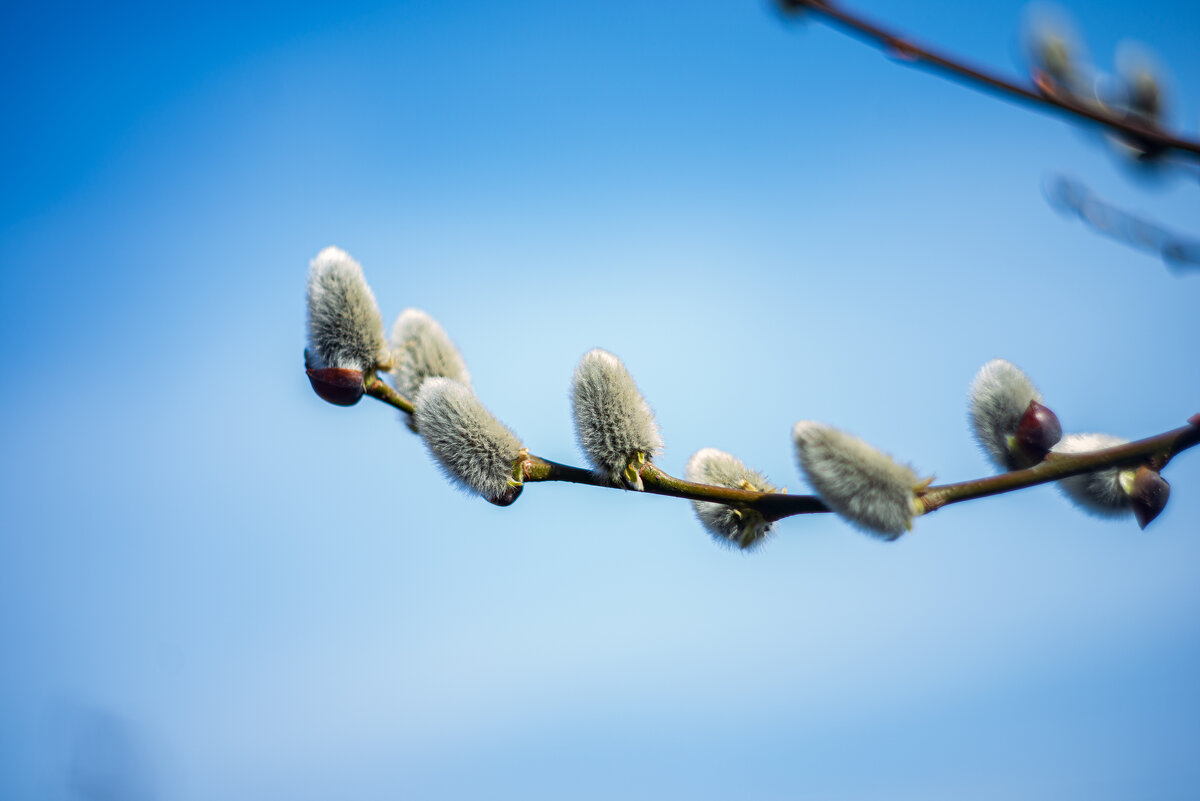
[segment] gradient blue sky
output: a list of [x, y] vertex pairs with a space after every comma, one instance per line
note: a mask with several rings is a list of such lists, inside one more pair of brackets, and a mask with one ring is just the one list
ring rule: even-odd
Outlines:
[[[0, 396], [0, 797], [52, 799], [560, 799], [1191, 798], [1200, 776], [1200, 455], [1189, 451], [1170, 466], [1171, 505], [1150, 529], [1084, 517], [1049, 486], [940, 511], [894, 545], [870, 540], [830, 516], [786, 521], [770, 545], [749, 556], [715, 547], [681, 501], [562, 485], [531, 486], [515, 506], [499, 510], [450, 488], [394, 413], [374, 402], [339, 410], [313, 397], [301, 368], [306, 264], [321, 247], [336, 243], [362, 261], [388, 321], [409, 305], [437, 316], [462, 348], [482, 399], [540, 455], [578, 464], [566, 399], [571, 369], [585, 350], [601, 345], [623, 357], [659, 416], [673, 473], [701, 446], [722, 447], [800, 492], [787, 432], [804, 417], [842, 426], [946, 481], [988, 472], [965, 427], [964, 392], [976, 369], [1002, 355], [1032, 374], [1067, 429], [1139, 437], [1174, 427], [1200, 408], [1198, 275], [1182, 277], [1050, 210], [1040, 191], [1048, 173], [1070, 173], [1113, 201], [1182, 230], [1200, 231], [1200, 194], [1194, 180], [1140, 180], [1091, 133], [895, 64], [827, 27], [784, 23], [765, 2], [514, 2], [25, 5], [0, 11], [0, 97], [8, 121], [0, 131], [0, 342], [9, 355]], [[1101, 66], [1124, 37], [1151, 42], [1172, 73], [1171, 119], [1194, 134], [1200, 114], [1200, 7], [1187, 1], [1090, 2], [1078, 25]], [[1000, 69], [1015, 70], [1020, 4], [861, 0], [860, 10]]]

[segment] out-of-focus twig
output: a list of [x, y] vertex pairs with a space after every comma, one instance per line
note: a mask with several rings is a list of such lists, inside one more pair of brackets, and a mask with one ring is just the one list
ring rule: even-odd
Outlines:
[[1200, 268], [1200, 241], [1181, 236], [1149, 220], [1118, 208], [1100, 197], [1078, 181], [1062, 175], [1053, 175], [1046, 180], [1045, 191], [1048, 201], [1060, 211], [1077, 216], [1086, 224], [1098, 232], [1136, 248], [1159, 254], [1171, 269], [1178, 271], [1191, 271]]
[[1140, 116], [1113, 110], [1098, 104], [1085, 104], [1067, 93], [1052, 91], [1050, 87], [1025, 86], [967, 63], [960, 58], [940, 53], [919, 45], [827, 0], [778, 0], [785, 10], [810, 12], [820, 16], [881, 48], [884, 52], [900, 61], [927, 68], [956, 80], [1017, 102], [1068, 115], [1106, 127], [1133, 142], [1144, 152], [1158, 154], [1172, 150], [1200, 160], [1200, 142], [1177, 137], [1157, 127], [1150, 125]]
[[[1177, 453], [1200, 444], [1200, 414], [1196, 414], [1184, 427], [1115, 447], [1070, 454], [1055, 454], [1033, 467], [952, 484], [924, 486], [917, 490], [921, 515], [947, 505], [1017, 490], [1104, 468], [1147, 464], [1160, 471]], [[696, 483], [671, 476], [650, 462], [638, 469], [644, 484], [644, 493], [739, 506], [758, 510], [768, 522], [796, 515], [832, 512], [820, 498], [812, 495], [792, 495], [785, 492], [764, 492]], [[515, 466], [522, 482], [564, 482], [610, 489], [627, 489], [592, 470], [554, 462], [523, 451]], [[366, 394], [408, 414], [413, 411], [413, 404], [373, 374], [366, 381]]]

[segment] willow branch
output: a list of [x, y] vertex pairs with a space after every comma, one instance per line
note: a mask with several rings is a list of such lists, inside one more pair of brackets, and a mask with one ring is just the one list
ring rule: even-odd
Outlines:
[[[931, 486], [917, 492], [924, 514], [946, 505], [1013, 491], [1104, 468], [1146, 465], [1160, 471], [1177, 453], [1200, 443], [1200, 413], [1190, 418], [1187, 426], [1116, 447], [1072, 454], [1051, 453], [1045, 461], [1033, 467], [963, 482]], [[803, 514], [826, 513], [831, 511], [819, 497], [808, 495], [792, 495], [785, 492], [768, 493], [696, 483], [673, 477], [647, 461], [640, 469], [645, 493], [749, 508], [758, 512], [769, 522]], [[517, 466], [524, 482], [562, 482], [622, 490], [626, 488], [591, 470], [552, 461], [524, 452]], [[414, 407], [412, 403], [374, 374], [364, 380], [365, 394], [411, 415]]]
[[1148, 126], [1131, 115], [1118, 115], [1102, 107], [1083, 104], [1062, 93], [1044, 93], [1035, 88], [1027, 87], [969, 64], [959, 58], [933, 51], [825, 0], [781, 0], [786, 9], [802, 9], [821, 15], [899, 59], [964, 82], [1016, 102], [1080, 118], [1116, 131], [1146, 146], [1147, 151], [1175, 150], [1200, 159], [1200, 142], [1179, 138], [1155, 127]]
[[919, 497], [926, 513], [950, 504], [1013, 491], [1084, 473], [1107, 468], [1121, 468], [1146, 465], [1160, 472], [1176, 454], [1200, 443], [1200, 415], [1194, 415], [1187, 425], [1155, 436], [1113, 447], [1072, 454], [1050, 453], [1044, 461], [1032, 467], [975, 480], [928, 487]]

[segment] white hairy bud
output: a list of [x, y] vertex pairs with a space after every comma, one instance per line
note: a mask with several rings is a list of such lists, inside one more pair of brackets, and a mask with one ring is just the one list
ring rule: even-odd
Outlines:
[[836, 513], [865, 531], [892, 541], [911, 528], [912, 521], [919, 510], [915, 492], [929, 483], [920, 480], [912, 468], [898, 463], [858, 438], [831, 427], [811, 421], [800, 421], [794, 426], [792, 434], [800, 467], [817, 494]]
[[969, 416], [974, 435], [990, 460], [1001, 470], [1018, 469], [1038, 460], [1022, 459], [1015, 440], [1018, 428], [1031, 403], [1041, 403], [1042, 397], [1026, 374], [1008, 360], [994, 359], [983, 366], [974, 379], [969, 390]]
[[[718, 543], [742, 549], [751, 549], [759, 545], [772, 531], [772, 525], [757, 510], [714, 502], [693, 501], [693, 508], [702, 525]], [[728, 453], [712, 448], [704, 448], [693, 455], [686, 464], [685, 476], [689, 481], [721, 487], [762, 492], [778, 491], [764, 476], [748, 467], [740, 460]]]
[[[1128, 490], [1137, 470], [1111, 467], [1062, 479], [1057, 482], [1063, 493], [1074, 503], [1085, 511], [1100, 516], [1122, 516], [1133, 512]], [[1111, 435], [1099, 433], [1067, 434], [1051, 451], [1055, 453], [1070, 454], [1087, 452], [1126, 444], [1129, 440]]]
[[663, 444], [653, 414], [624, 365], [615, 355], [601, 349], [594, 349], [583, 356], [574, 373], [571, 396], [577, 440], [588, 461], [599, 475], [638, 490], [644, 489], [639, 469], [644, 462], [662, 451]]
[[311, 262], [307, 286], [307, 314], [308, 344], [305, 353], [307, 369], [315, 370], [329, 368], [356, 370], [366, 372], [388, 361], [380, 312], [359, 264], [340, 248], [330, 246], [321, 251]]
[[[397, 319], [393, 327], [390, 341], [393, 366], [391, 375], [393, 385], [400, 395], [411, 400], [415, 398], [423, 382], [432, 377], [451, 378], [470, 389], [470, 378], [461, 355], [439, 323], [428, 314], [418, 309], [411, 308], [403, 311]], [[409, 422], [410, 427], [415, 427], [410, 417]]]
[[513, 432], [490, 414], [469, 388], [449, 378], [435, 377], [424, 380], [415, 400], [414, 419], [417, 431], [447, 477], [465, 489], [483, 496], [491, 502], [505, 505], [515, 499], [521, 483], [514, 476], [514, 465], [523, 452], [521, 441]]

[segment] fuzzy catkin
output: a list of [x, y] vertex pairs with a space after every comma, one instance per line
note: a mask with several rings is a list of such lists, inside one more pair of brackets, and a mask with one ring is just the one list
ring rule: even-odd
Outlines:
[[901, 464], [859, 439], [834, 428], [811, 421], [800, 421], [794, 426], [792, 434], [800, 467], [817, 494], [833, 511], [865, 531], [892, 540], [910, 529], [915, 513], [915, 490], [921, 483], [913, 469]]
[[[583, 356], [574, 373], [571, 396], [574, 421], [578, 442], [588, 461], [597, 473], [621, 484], [624, 471], [642, 453], [648, 460], [661, 452], [663, 445], [653, 414], [624, 365], [615, 355], [601, 349], [594, 349]], [[630, 485], [640, 490], [640, 477]]]
[[969, 418], [974, 435], [990, 460], [1001, 470], [1012, 470], [1020, 466], [1014, 458], [1009, 443], [1031, 401], [1041, 402], [1042, 397], [1026, 374], [1008, 360], [994, 359], [983, 366], [974, 379], [969, 390]]
[[514, 463], [520, 455], [522, 443], [514, 433], [490, 414], [469, 388], [449, 378], [435, 377], [425, 380], [417, 394], [413, 416], [417, 431], [446, 476], [463, 488], [491, 500], [501, 497], [512, 485]]
[[[1057, 482], [1060, 489], [1072, 502], [1085, 511], [1095, 515], [1108, 517], [1121, 516], [1132, 512], [1131, 499], [1121, 485], [1121, 468], [1111, 467], [1062, 479]], [[1102, 433], [1066, 434], [1052, 449], [1053, 453], [1071, 454], [1092, 451], [1126, 444], [1130, 440]]]
[[393, 360], [392, 383], [399, 394], [408, 399], [415, 398], [423, 381], [433, 377], [451, 378], [470, 389], [470, 377], [461, 355], [439, 323], [422, 310], [411, 308], [403, 311], [397, 319], [392, 330], [390, 342]]
[[307, 285], [307, 314], [308, 346], [305, 352], [308, 369], [334, 368], [352, 369], [364, 372], [374, 368], [386, 351], [382, 320], [376, 301], [363, 275], [361, 266], [343, 250], [332, 246], [321, 251], [311, 262]]
[[[746, 550], [758, 547], [772, 531], [773, 526], [763, 518], [762, 514], [752, 509], [705, 501], [691, 501], [696, 515], [702, 525], [718, 543]], [[743, 489], [761, 492], [773, 492], [777, 490], [764, 476], [748, 467], [740, 460], [728, 453], [714, 448], [705, 448], [692, 455], [685, 467], [685, 476], [689, 481], [734, 489]]]

